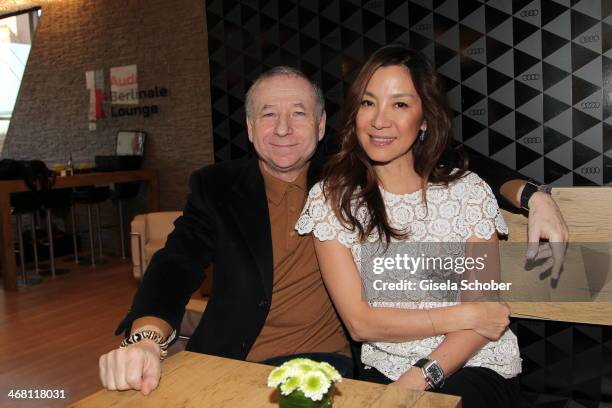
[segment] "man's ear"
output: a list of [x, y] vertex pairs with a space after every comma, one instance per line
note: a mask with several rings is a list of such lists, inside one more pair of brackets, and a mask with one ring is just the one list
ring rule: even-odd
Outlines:
[[322, 140], [325, 134], [326, 120], [326, 113], [324, 109], [323, 111], [320, 118], [318, 128], [318, 141]]
[[252, 128], [251, 118], [247, 115], [246, 117], [246, 121], [248, 138], [251, 143], [253, 143]]

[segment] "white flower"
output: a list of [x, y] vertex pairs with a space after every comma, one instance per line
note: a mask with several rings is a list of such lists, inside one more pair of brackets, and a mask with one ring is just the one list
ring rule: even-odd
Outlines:
[[330, 240], [335, 238], [336, 232], [332, 226], [326, 222], [324, 222], [316, 225], [314, 229], [314, 235], [321, 241], [325, 241]]
[[470, 197], [469, 202], [479, 204], [477, 203], [482, 203], [486, 196], [487, 196], [487, 192], [485, 188], [482, 184], [477, 184], [472, 186], [472, 188], [470, 192]]
[[416, 218], [422, 220], [426, 218], [428, 214], [427, 208], [421, 203], [418, 204], [415, 209], [415, 214]]
[[458, 202], [456, 201], [446, 201], [440, 205], [439, 211], [440, 215], [441, 216], [445, 218], [451, 218], [459, 214], [460, 206]]
[[448, 190], [445, 188], [431, 188], [427, 193], [427, 201], [433, 203], [438, 204], [448, 199]]
[[485, 201], [483, 206], [485, 217], [489, 218], [493, 218], [497, 215], [498, 211], [498, 205], [494, 198], [491, 197], [487, 197]]
[[303, 374], [309, 372], [313, 370], [317, 367], [317, 363], [312, 360], [305, 358], [297, 358], [282, 364], [292, 368], [295, 372]]
[[314, 228], [315, 224], [312, 218], [305, 214], [300, 217], [297, 222], [295, 228], [300, 235], [311, 233]]
[[450, 189], [451, 195], [453, 198], [461, 200], [464, 197], [468, 190], [465, 181], [464, 181], [460, 179], [456, 183], [452, 184], [451, 188]]
[[440, 218], [428, 224], [430, 234], [441, 236], [446, 235], [450, 233], [451, 227], [450, 223], [446, 219]]
[[309, 193], [309, 197], [315, 199], [313, 198], [317, 198], [322, 195], [322, 184], [323, 183], [319, 182], [312, 187]]
[[421, 239], [426, 232], [426, 224], [420, 221], [416, 221], [411, 224], [410, 228], [411, 238], [416, 241], [417, 240]]
[[397, 221], [402, 226], [412, 221], [413, 219], [414, 213], [411, 206], [409, 206], [403, 203], [401, 203], [391, 209], [392, 215]]
[[324, 373], [319, 370], [313, 370], [304, 375], [302, 383], [300, 386], [300, 390], [303, 392], [306, 397], [314, 401], [318, 401], [322, 399], [329, 389], [331, 385], [331, 382]]
[[491, 235], [493, 234], [495, 230], [493, 224], [490, 220], [484, 219], [477, 223], [474, 227], [474, 232], [477, 237], [483, 239], [490, 239]]
[[470, 225], [474, 225], [479, 221], [482, 219], [482, 213], [481, 209], [477, 206], [473, 205], [468, 205], [466, 208], [465, 212], [465, 216], [466, 222]]
[[274, 388], [282, 384], [285, 380], [293, 375], [295, 371], [292, 367], [287, 366], [284, 364], [281, 366], [276, 368], [269, 374], [268, 379], [268, 387]]
[[278, 387], [282, 395], [289, 395], [295, 391], [301, 391], [305, 397], [315, 401], [320, 401], [328, 391], [334, 382], [340, 382], [342, 379], [340, 374], [331, 364], [324, 362], [316, 362], [312, 360], [304, 358], [297, 358], [286, 362], [282, 365], [272, 370], [268, 377], [268, 386], [274, 388]]
[[299, 388], [302, 382], [302, 376], [292, 376], [287, 379], [280, 387], [281, 394], [286, 396], [290, 394], [294, 391]]
[[330, 364], [326, 362], [321, 362], [318, 364], [318, 368], [327, 376], [327, 378], [334, 382], [341, 382], [342, 377], [335, 367], [334, 367]]
[[322, 219], [324, 216], [326, 212], [325, 211], [325, 207], [323, 203], [319, 201], [316, 201], [311, 204], [309, 209], [309, 213], [312, 218], [316, 220]]
[[461, 217], [455, 217], [452, 221], [453, 231], [462, 237], [466, 238], [469, 236], [469, 232], [465, 223], [464, 219]]

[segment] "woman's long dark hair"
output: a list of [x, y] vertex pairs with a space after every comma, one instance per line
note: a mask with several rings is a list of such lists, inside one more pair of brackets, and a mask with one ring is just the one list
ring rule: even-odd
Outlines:
[[[356, 133], [356, 116], [368, 83], [377, 69], [389, 66], [405, 66], [409, 72], [416, 90], [421, 100], [424, 120], [428, 125], [425, 140], [417, 139], [412, 147], [415, 171], [424, 180], [423, 193], [428, 182], [445, 185], [463, 176], [467, 167], [467, 160], [460, 156], [456, 156], [452, 165], [440, 165], [441, 157], [449, 152], [451, 139], [450, 133], [451, 121], [447, 106], [443, 82], [433, 66], [423, 54], [398, 43], [382, 47], [372, 54], [361, 69], [348, 91], [344, 105], [340, 135], [340, 151], [331, 157], [324, 170], [324, 192], [340, 222], [352, 230], [357, 229], [362, 243], [374, 230], [388, 244], [392, 238], [401, 239], [405, 238], [406, 234], [391, 227], [387, 215], [377, 176], [372, 163], [358, 141]], [[356, 217], [355, 205], [366, 209], [369, 216], [364, 226]], [[460, 170], [453, 173], [453, 167]], [[426, 202], [425, 193], [422, 198]]]

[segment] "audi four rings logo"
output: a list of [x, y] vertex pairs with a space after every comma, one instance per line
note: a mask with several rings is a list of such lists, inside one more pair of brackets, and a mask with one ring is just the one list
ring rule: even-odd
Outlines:
[[537, 9], [527, 9], [529, 10], [524, 10], [520, 12], [520, 16], [523, 17], [533, 17], [538, 15], [539, 14], [539, 10]]
[[584, 36], [580, 38], [579, 42], [582, 43], [590, 43], [599, 41], [600, 39], [599, 35], [595, 35]]
[[601, 170], [601, 168], [599, 167], [585, 167], [580, 170], [582, 174], [600, 174]]
[[523, 81], [532, 81], [537, 80], [541, 77], [540, 76], [539, 74], [525, 74], [521, 76], [521, 77]]
[[584, 109], [595, 109], [600, 108], [601, 104], [600, 102], [582, 102], [580, 106]]
[[536, 137], [527, 137], [523, 138], [524, 143], [529, 144], [540, 143], [542, 142], [542, 138], [538, 136], [534, 136]]
[[420, 31], [427, 30], [431, 29], [432, 25], [432, 24], [427, 23], [425, 24], [420, 24], [414, 27], [414, 30]]
[[479, 55], [484, 53], [484, 48], [480, 47], [479, 48], [475, 48], [467, 50], [467, 54], [470, 55]]
[[485, 115], [485, 109], [472, 109], [469, 111], [469, 115], [474, 116], [481, 116]]

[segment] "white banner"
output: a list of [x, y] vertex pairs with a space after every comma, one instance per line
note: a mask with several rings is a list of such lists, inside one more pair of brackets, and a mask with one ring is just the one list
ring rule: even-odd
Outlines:
[[118, 105], [134, 105], [139, 103], [138, 94], [138, 86], [137, 65], [129, 65], [127, 66], [114, 67], [110, 68], [111, 94], [111, 104]]

